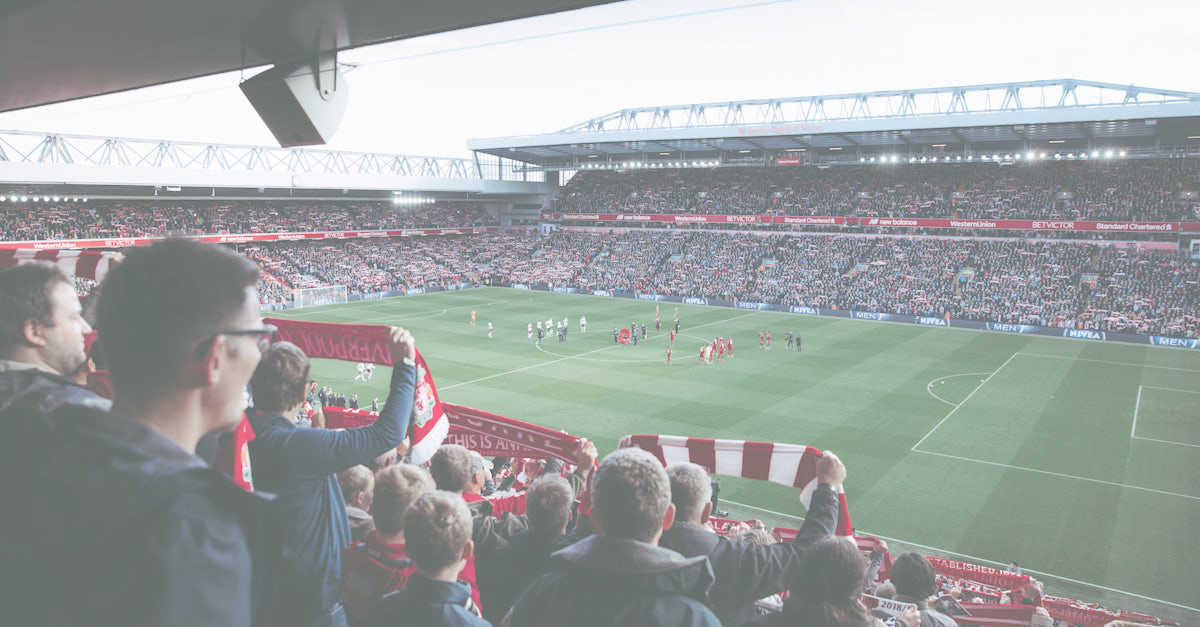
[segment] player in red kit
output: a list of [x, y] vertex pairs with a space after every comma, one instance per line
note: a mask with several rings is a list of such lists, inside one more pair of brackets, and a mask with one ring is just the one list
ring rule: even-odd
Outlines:
[[672, 347], [668, 345], [666, 355], [666, 362], [668, 366], [671, 364], [672, 356]]
[[771, 346], [771, 335], [769, 331], [768, 332], [767, 330], [765, 340], [766, 338], [766, 350], [769, 350]]
[[728, 351], [731, 357], [733, 357], [734, 351], [734, 347], [733, 343], [732, 338], [728, 338]]
[[676, 332], [673, 329], [669, 331], [669, 341], [672, 345], [674, 341], [676, 336]]
[[726, 345], [724, 339], [719, 339], [718, 346], [718, 360], [723, 361], [724, 356], [726, 352]]
[[764, 333], [760, 331], [759, 335], [760, 345], [760, 350], [765, 348], [765, 338]]

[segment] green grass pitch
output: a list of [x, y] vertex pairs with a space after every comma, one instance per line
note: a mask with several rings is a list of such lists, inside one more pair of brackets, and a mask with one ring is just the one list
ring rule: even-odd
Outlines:
[[[1126, 607], [1179, 612], [1185, 623], [1200, 622], [1200, 569], [1200, 352], [698, 306], [680, 305], [681, 330], [671, 367], [665, 364], [666, 330], [677, 305], [661, 302], [664, 333], [654, 333], [654, 302], [487, 288], [283, 312], [284, 318], [399, 325], [412, 330], [438, 384], [442, 398], [593, 438], [604, 454], [626, 433], [653, 433], [810, 444], [839, 453], [850, 469], [846, 487], [856, 528], [902, 541], [891, 544], [998, 562], [1015, 561], [1046, 576], [1056, 593], [1073, 592]], [[768, 483], [727, 478], [722, 480], [722, 495], [736, 512], [794, 526], [803, 511], [793, 490]], [[389, 372], [381, 368], [371, 384], [353, 384], [353, 364], [317, 361], [313, 377], [347, 394], [358, 393], [364, 406], [384, 392]], [[571, 330], [566, 344], [548, 336], [540, 350], [525, 337], [528, 322], [569, 317]], [[735, 356], [711, 367], [697, 363], [699, 345], [718, 335], [735, 339]], [[613, 345], [612, 327], [646, 322], [651, 337], [639, 346]], [[788, 330], [803, 336], [803, 353], [788, 352], [782, 340]], [[774, 334], [774, 348], [762, 352], [756, 337], [761, 329]], [[588, 318], [588, 333], [579, 333], [579, 315]], [[496, 323], [495, 338], [487, 339], [487, 321]]]

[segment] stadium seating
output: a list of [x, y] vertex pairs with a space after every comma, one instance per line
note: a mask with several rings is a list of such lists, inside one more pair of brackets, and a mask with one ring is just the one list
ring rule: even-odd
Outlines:
[[559, 194], [556, 210], [564, 212], [600, 212], [850, 216], [925, 217], [1155, 221], [1200, 219], [1200, 199], [1182, 197], [1180, 192], [1200, 190], [1200, 165], [1193, 160], [1149, 160], [1105, 163], [1049, 162], [1004, 167], [983, 164], [857, 166], [825, 169], [777, 167], [630, 171], [583, 171], [574, 176]]
[[246, 252], [290, 288], [345, 284], [358, 294], [488, 278], [501, 282], [624, 291], [890, 313], [1199, 338], [1200, 264], [1176, 251], [1048, 241], [824, 235], [793, 236], [645, 230], [612, 234], [561, 230], [546, 238], [519, 232], [403, 240], [404, 255], [396, 255], [397, 245], [385, 241], [266, 244]]
[[496, 219], [485, 211], [469, 203], [441, 203], [409, 209], [395, 207], [389, 202], [332, 203], [312, 202], [279, 203], [275, 202], [191, 202], [162, 200], [158, 201], [94, 201], [87, 204], [65, 203], [29, 203], [14, 207], [0, 206], [0, 236], [6, 241], [154, 236], [170, 235], [330, 231], [483, 226], [496, 225]]

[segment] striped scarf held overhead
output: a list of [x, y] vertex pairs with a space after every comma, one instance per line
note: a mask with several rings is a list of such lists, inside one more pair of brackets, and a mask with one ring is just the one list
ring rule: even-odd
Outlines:
[[[800, 489], [800, 500], [806, 509], [810, 507], [812, 496], [819, 483], [816, 471], [818, 461], [823, 453], [815, 447], [794, 444], [701, 438], [678, 436], [637, 434], [625, 436], [618, 445], [622, 448], [637, 446], [655, 455], [664, 466], [682, 462], [692, 462], [704, 467], [709, 473], [768, 481]], [[833, 489], [838, 494], [839, 508], [836, 535], [851, 536], [853, 531], [843, 486], [834, 484]]]

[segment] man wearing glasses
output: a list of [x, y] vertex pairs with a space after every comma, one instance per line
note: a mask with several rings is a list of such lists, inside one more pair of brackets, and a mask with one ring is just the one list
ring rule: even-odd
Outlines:
[[2, 499], [15, 515], [0, 533], [0, 578], [7, 582], [0, 599], [10, 624], [197, 625], [260, 626], [268, 621], [270, 582], [280, 550], [275, 534], [266, 533], [271, 507], [268, 498], [244, 492], [194, 454], [197, 442], [204, 435], [237, 424], [245, 408], [245, 389], [274, 331], [261, 322], [256, 291], [259, 268], [227, 248], [183, 240], [170, 240], [134, 250], [103, 281], [97, 320], [116, 398], [110, 412], [74, 405], [64, 406], [33, 427], [6, 425]]
[[310, 360], [297, 345], [282, 341], [268, 347], [250, 382], [254, 405], [248, 416], [257, 438], [249, 443], [256, 488], [277, 494], [282, 516], [278, 531], [285, 541], [284, 559], [280, 569], [283, 585], [276, 625], [345, 627], [346, 619], [341, 600], [342, 550], [352, 542], [345, 500], [335, 474], [358, 465], [364, 465], [403, 443], [412, 413], [416, 378], [414, 338], [405, 330], [392, 327], [388, 345], [394, 363], [389, 394], [375, 423], [364, 427], [337, 431], [296, 426], [296, 416], [304, 400], [304, 387], [310, 376]]

